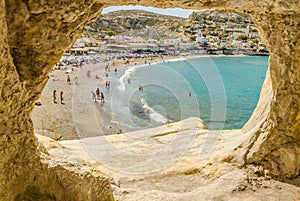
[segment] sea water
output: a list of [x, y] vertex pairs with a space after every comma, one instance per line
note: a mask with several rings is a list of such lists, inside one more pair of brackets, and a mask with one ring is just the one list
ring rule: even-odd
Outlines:
[[124, 131], [132, 131], [156, 126], [171, 122], [176, 122], [191, 117], [199, 117], [204, 121], [208, 129], [239, 129], [246, 123], [256, 106], [268, 66], [268, 57], [201, 57], [197, 58], [166, 61], [159, 63], [153, 63], [137, 66], [132, 66], [124, 70], [120, 70], [115, 74], [110, 75], [111, 87], [109, 94], [106, 98], [108, 101], [105, 105], [106, 109], [112, 113], [112, 120]]

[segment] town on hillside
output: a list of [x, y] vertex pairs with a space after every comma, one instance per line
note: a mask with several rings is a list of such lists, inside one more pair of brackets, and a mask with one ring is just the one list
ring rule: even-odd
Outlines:
[[102, 15], [98, 18], [96, 22], [91, 23], [85, 27], [84, 35], [74, 43], [73, 47], [67, 51], [67, 54], [83, 55], [84, 54], [103, 54], [110, 55], [116, 58], [132, 57], [134, 56], [143, 57], [149, 55], [155, 56], [159, 55], [180, 55], [211, 54], [216, 55], [220, 54], [229, 55], [259, 55], [268, 56], [268, 51], [265, 45], [259, 36], [258, 30], [255, 24], [250, 17], [242, 14], [231, 11], [218, 11], [210, 10], [195, 12], [191, 14], [188, 18], [184, 18], [162, 15], [145, 11], [128, 10], [126, 11], [118, 11]]

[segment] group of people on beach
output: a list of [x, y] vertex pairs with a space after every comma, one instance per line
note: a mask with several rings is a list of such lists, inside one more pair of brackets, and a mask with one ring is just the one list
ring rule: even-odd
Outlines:
[[[53, 101], [56, 105], [57, 104], [57, 100], [56, 102], [57, 98], [56, 90], [54, 90], [53, 93]], [[61, 91], [60, 94], [60, 103], [63, 104], [64, 104], [63, 99], [64, 101], [63, 96], [63, 91]]]
[[[103, 103], [105, 102], [103, 92], [100, 92], [100, 90], [98, 87], [95, 92], [93, 91], [91, 91], [93, 100], [96, 102], [99, 100]], [[110, 67], [113, 66], [115, 66], [115, 62], [113, 60], [112, 63], [107, 63], [105, 66], [105, 76], [108, 77], [110, 71]], [[57, 92], [55, 89], [53, 92], [53, 102], [56, 103], [57, 103]], [[108, 91], [110, 88], [110, 81], [107, 80], [105, 83], [105, 87]], [[69, 74], [67, 74], [67, 84], [70, 85], [71, 85], [71, 78]], [[63, 91], [61, 91], [60, 94], [60, 100], [61, 104], [65, 104], [63, 102]], [[91, 72], [89, 69], [86, 73], [87, 77], [90, 78], [91, 78]], [[77, 86], [78, 84], [78, 77], [77, 75], [74, 79], [74, 82]], [[143, 91], [143, 86], [139, 84], [138, 89], [139, 91]], [[81, 70], [84, 62], [82, 61], [81, 61], [79, 66]], [[101, 78], [98, 73], [96, 76], [96, 79], [101, 79]], [[114, 67], [114, 71], [116, 75], [117, 73], [117, 67]], [[131, 85], [131, 80], [129, 77], [127, 81], [129, 85], [130, 83]], [[129, 64], [129, 59], [127, 59], [125, 63], [125, 64]], [[188, 95], [191, 96], [191, 95], [190, 91]], [[146, 61], [145, 59], [145, 63], [147, 63]], [[74, 71], [73, 69], [72, 67], [72, 71]], [[107, 60], [110, 61], [110, 60], [111, 59]], [[150, 61], [149, 64], [150, 66]]]
[[103, 103], [105, 102], [104, 97], [103, 91], [102, 93], [98, 87], [96, 90], [96, 94], [94, 91], [91, 91], [94, 102], [97, 102], [97, 100], [100, 100], [102, 104]]
[[105, 88], [109, 90], [110, 88], [110, 81], [106, 81], [105, 86]]
[[[71, 85], [71, 79], [69, 74], [67, 74], [67, 84], [70, 85]], [[75, 76], [74, 80], [73, 80], [76, 86], [77, 84], [78, 86], [78, 76]]]
[[[93, 77], [96, 82], [100, 82], [101, 86], [91, 89], [91, 93], [92, 97], [90, 97], [89, 90], [86, 91], [89, 98], [91, 102], [99, 103], [103, 103], [108, 102], [108, 99], [105, 100], [105, 97], [110, 95], [104, 93], [108, 93], [111, 88], [111, 81], [114, 82], [110, 78], [110, 76], [116, 77], [119, 72], [119, 67], [114, 63], [116, 62], [109, 59], [106, 64], [102, 64], [105, 71], [99, 72], [94, 72], [95, 69], [91, 68], [85, 68], [83, 72], [83, 66], [87, 61], [82, 61], [78, 62], [78, 66], [68, 66], [64, 69], [59, 69], [60, 71], [65, 70], [65, 78], [63, 83], [65, 83], [71, 87], [70, 85], [78, 85], [78, 75], [74, 75], [74, 71], [76, 67], [86, 76], [80, 76], [80, 85], [81, 83], [81, 79], [83, 79], [82, 84], [84, 84], [84, 77], [89, 84]], [[55, 104], [60, 103], [64, 105], [64, 95], [65, 90], [55, 88], [53, 91], [53, 103]], [[138, 85], [138, 89], [142, 94], [143, 89], [143, 85]], [[134, 83], [129, 77], [126, 81], [129, 85]], [[118, 128], [117, 133], [119, 134], [124, 132], [117, 125]], [[125, 59], [125, 65], [130, 64], [129, 59]], [[150, 62], [145, 61], [145, 63], [150, 64]], [[137, 65], [136, 61], [134, 64]]]
[[[94, 102], [97, 102], [97, 100], [100, 100], [101, 103], [104, 103], [105, 102], [104, 97], [103, 91], [102, 93], [98, 87], [97, 88], [95, 92], [93, 91], [91, 91], [92, 95], [92, 98]], [[106, 81], [105, 83], [105, 87], [108, 91], [110, 88], [110, 81]]]

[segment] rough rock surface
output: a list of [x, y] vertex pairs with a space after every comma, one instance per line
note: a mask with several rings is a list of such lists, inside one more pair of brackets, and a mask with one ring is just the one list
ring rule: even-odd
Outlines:
[[[52, 1], [30, 0], [0, 0], [0, 67], [1, 92], [0, 107], [0, 187], [0, 200], [38, 200], [37, 198], [44, 200], [113, 200], [108, 181], [103, 178], [90, 177], [89, 174], [81, 176], [78, 170], [67, 169], [68, 165], [61, 162], [56, 166], [48, 166], [52, 163], [51, 159], [42, 161], [43, 156], [38, 148], [38, 142], [33, 133], [33, 127], [30, 115], [35, 101], [40, 95], [47, 80], [47, 76], [52, 67], [61, 57], [65, 49], [71, 45], [82, 32], [84, 25], [97, 16], [104, 6], [136, 4], [160, 7], [178, 7], [194, 9], [212, 8], [223, 9], [231, 9], [248, 14], [254, 19], [270, 53], [270, 60], [269, 64], [273, 93], [270, 110], [265, 112], [265, 120], [258, 122], [260, 126], [252, 136], [245, 159], [246, 163], [262, 164], [265, 169], [269, 169], [271, 174], [280, 178], [292, 178], [299, 177], [300, 159], [300, 75], [299, 60], [300, 56], [299, 33], [300, 19], [299, 0], [284, 1], [280, 0], [200, 0], [155, 1], [151, 0], [128, 1], [72, 0]], [[255, 125], [256, 119], [252, 118], [250, 124]]]
[[[0, 0], [0, 64], [1, 68], [0, 75], [1, 88], [0, 111], [0, 190], [0, 200], [113, 200], [110, 184], [107, 178], [102, 175], [82, 172], [80, 166], [73, 169], [71, 164], [61, 161], [53, 162], [47, 155], [42, 153], [38, 147], [38, 142], [34, 135], [33, 127], [30, 115], [35, 101], [38, 97], [47, 81], [47, 76], [52, 67], [63, 53], [64, 49], [72, 43], [75, 38], [79, 36], [84, 26], [102, 6], [102, 4], [91, 4], [87, 2], [73, 1], [65, 1], [60, 4], [41, 1], [8, 1]], [[80, 11], [72, 8], [80, 8]]]
[[[219, 131], [214, 133], [204, 129], [203, 121], [197, 118], [190, 118], [182, 121], [169, 124], [158, 127], [121, 134], [94, 137], [77, 140], [65, 140], [57, 142], [46, 137], [37, 135], [40, 140], [53, 158], [65, 158], [71, 161], [83, 162], [87, 165], [108, 175], [111, 179], [115, 199], [121, 201], [132, 201], [136, 200], [155, 201], [170, 200], [175, 201], [190, 200], [188, 201], [211, 200], [279, 200], [298, 201], [300, 197], [300, 187], [270, 179], [269, 173], [260, 166], [247, 165], [246, 168], [241, 168], [243, 161], [243, 156], [247, 150], [249, 136], [243, 134], [242, 130]], [[205, 158], [199, 154], [208, 146], [213, 148]], [[271, 90], [267, 86], [263, 91], [267, 93]], [[181, 157], [172, 158], [181, 152]], [[211, 135], [217, 136], [214, 141]], [[170, 150], [167, 154], [164, 150]], [[123, 153], [117, 150], [125, 151]]]
[[101, 29], [106, 36], [107, 31], [111, 30], [119, 34], [127, 36], [139, 36], [144, 37], [146, 36], [150, 38], [182, 37], [182, 31], [177, 30], [184, 24], [186, 19], [178, 17], [163, 15], [158, 14], [145, 11], [135, 10], [126, 11], [117, 11], [105, 14], [99, 16], [96, 22], [89, 23], [85, 28], [85, 34], [89, 34], [94, 32], [98, 34]]

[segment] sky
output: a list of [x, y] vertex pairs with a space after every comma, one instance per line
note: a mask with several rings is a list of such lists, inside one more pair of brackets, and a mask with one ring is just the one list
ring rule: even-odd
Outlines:
[[186, 10], [179, 8], [170, 8], [164, 9], [151, 7], [137, 6], [112, 6], [103, 9], [102, 14], [104, 14], [115, 11], [120, 10], [144, 10], [152, 12], [166, 15], [170, 15], [174, 16], [187, 18], [194, 10]]

